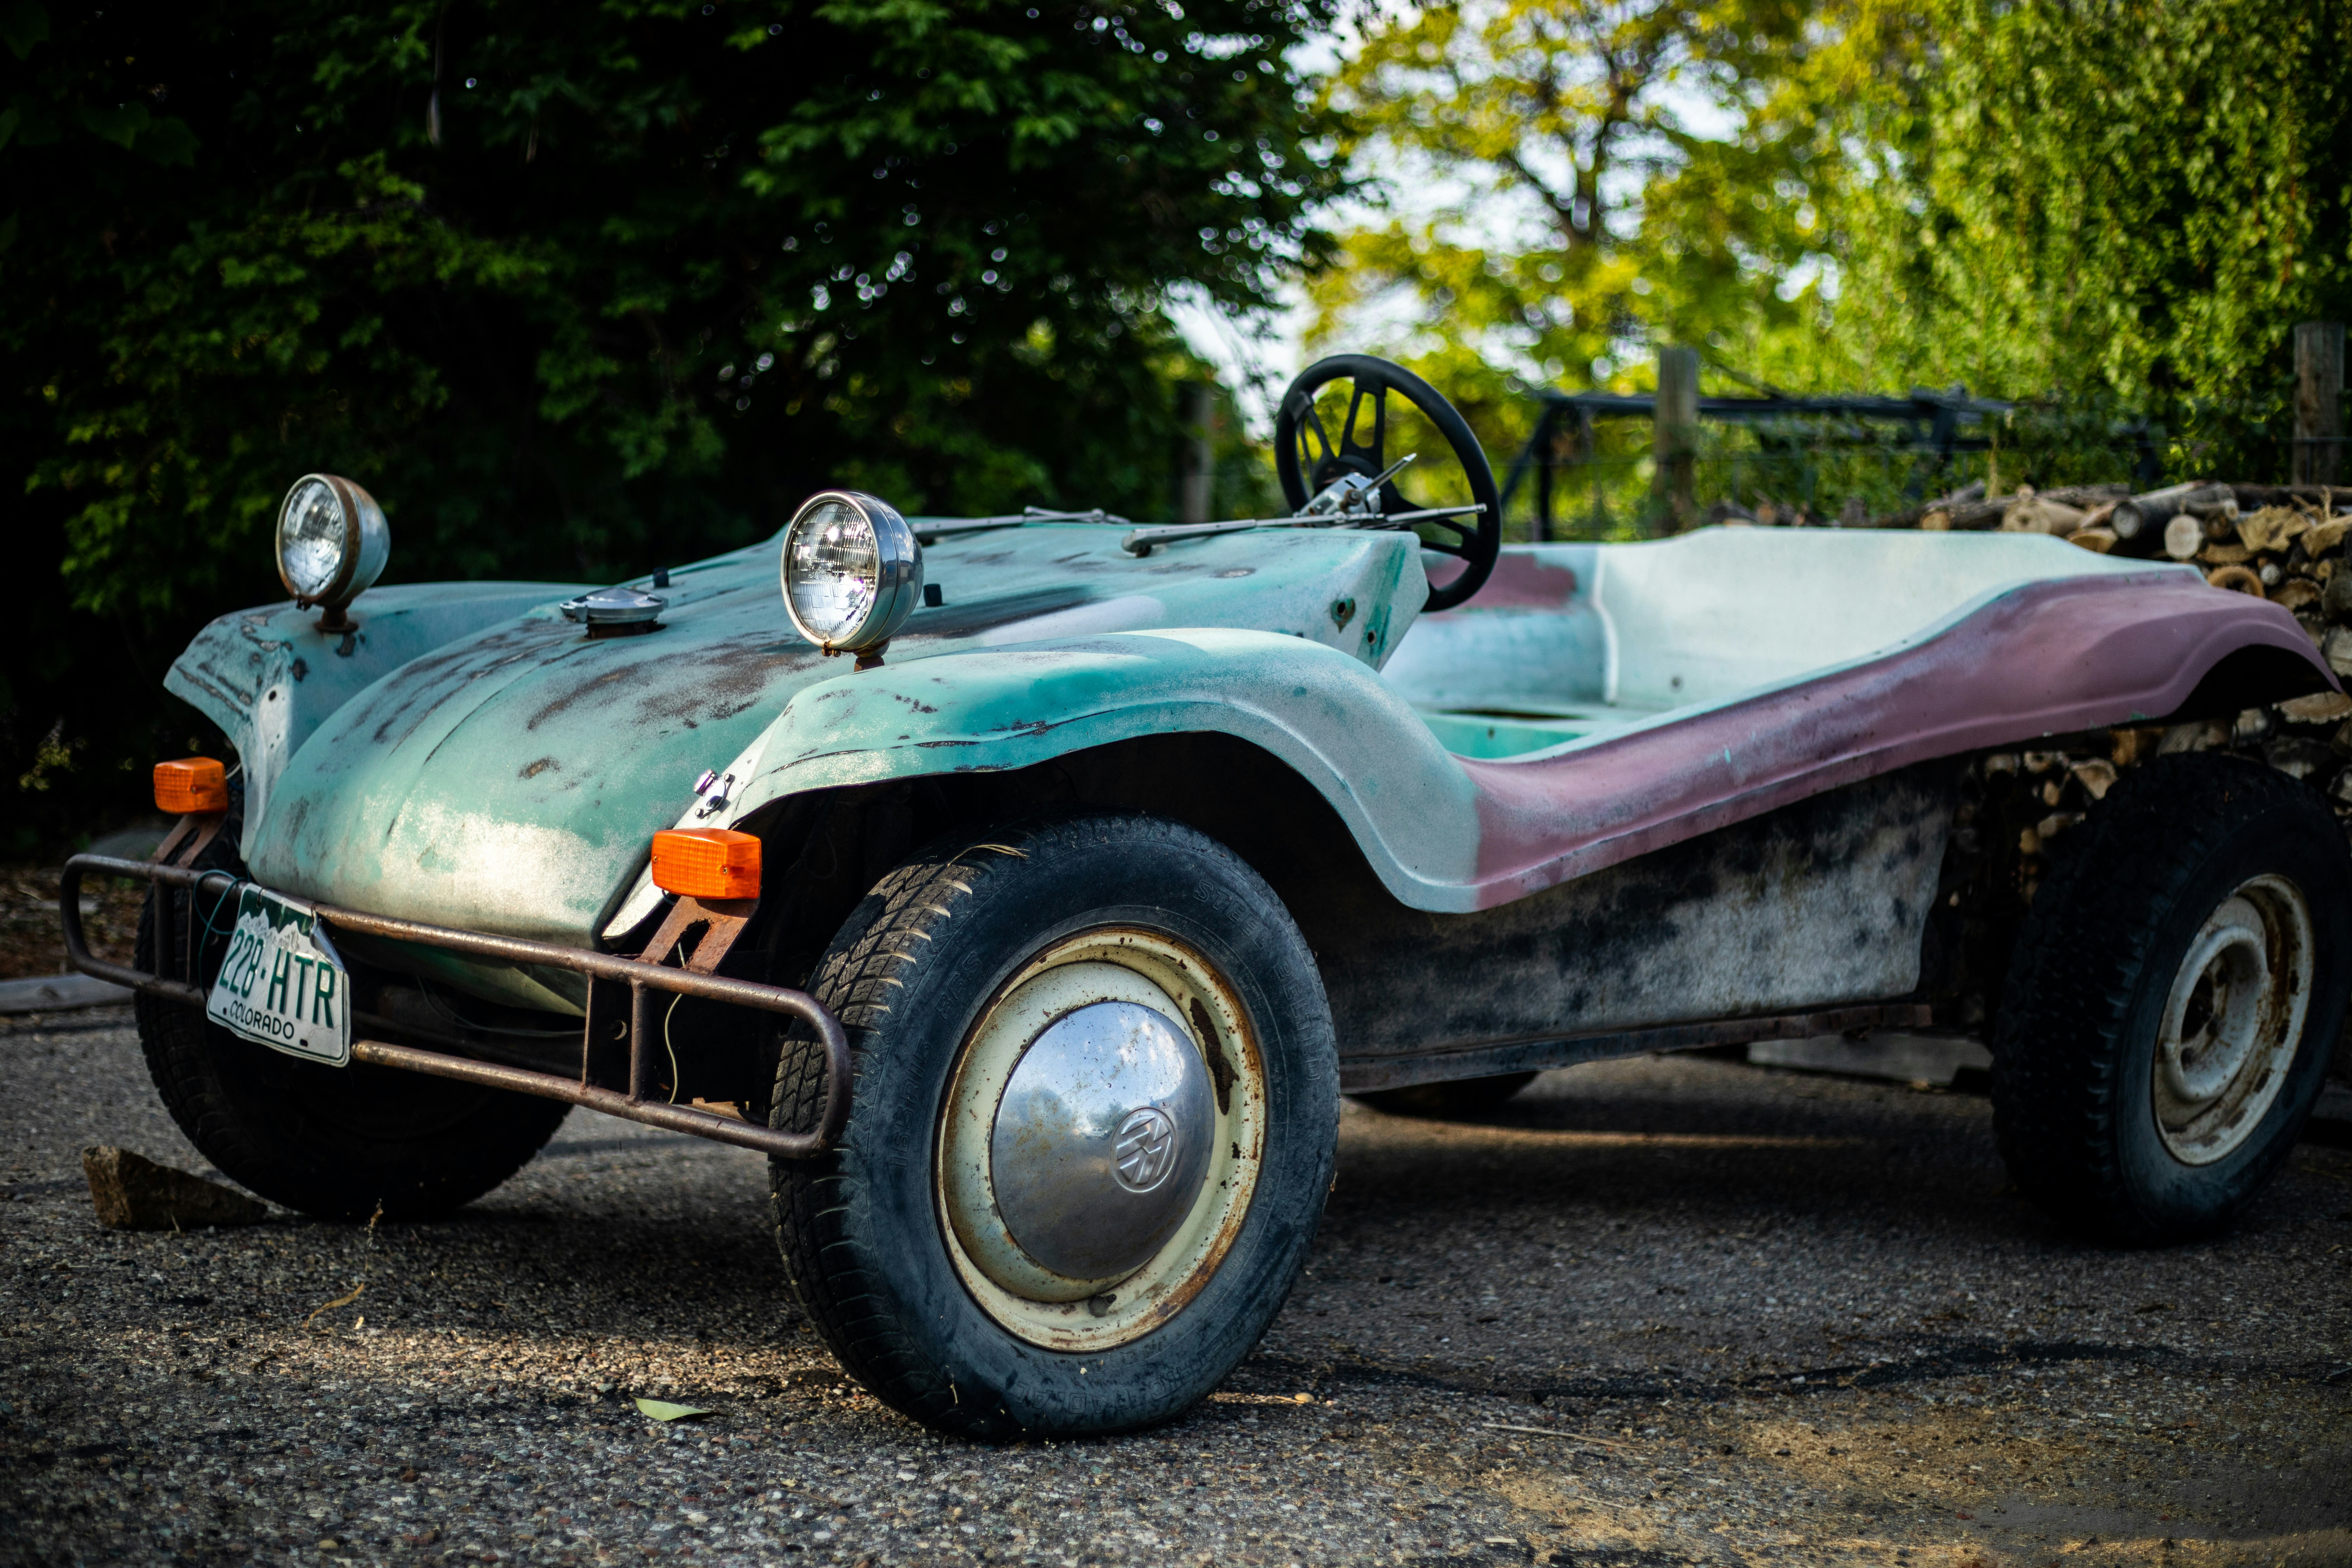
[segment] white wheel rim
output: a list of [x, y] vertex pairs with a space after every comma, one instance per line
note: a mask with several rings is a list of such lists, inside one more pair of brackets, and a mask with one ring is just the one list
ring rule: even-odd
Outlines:
[[[1215, 1273], [1248, 1211], [1258, 1173], [1267, 1117], [1264, 1061], [1245, 1011], [1223, 978], [1194, 951], [1158, 931], [1108, 927], [1064, 940], [1037, 955], [1001, 989], [968, 1036], [943, 1107], [933, 1154], [939, 1230], [960, 1279], [975, 1301], [1002, 1327], [1027, 1342], [1056, 1351], [1087, 1352], [1132, 1342], [1172, 1319]], [[991, 1151], [998, 1108], [1025, 1052], [1055, 1020], [1104, 1001], [1147, 1007], [1177, 1025], [1221, 1084], [1207, 1163], [1193, 1204], [1171, 1234], [1138, 1268], [1075, 1300], [1071, 1283], [1023, 1258], [996, 1205]]]
[[2205, 1165], [2226, 1158], [2250, 1140], [2283, 1088], [2303, 1031], [2316, 961], [2309, 910], [2301, 890], [2284, 878], [2266, 875], [2242, 884], [2211, 913], [2192, 942], [2171, 984], [2156, 1042], [2151, 1102], [2155, 1121], [2167, 1151], [2186, 1165]]

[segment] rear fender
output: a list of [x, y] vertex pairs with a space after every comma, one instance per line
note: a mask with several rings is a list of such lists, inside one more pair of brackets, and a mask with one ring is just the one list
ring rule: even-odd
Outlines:
[[[1382, 882], [1407, 905], [1440, 909], [1458, 902], [1477, 864], [1476, 820], [1473, 784], [1418, 716], [1363, 662], [1303, 637], [1223, 628], [1122, 633], [945, 655], [838, 677], [799, 690], [772, 725], [722, 773], [723, 807], [689, 810], [680, 826], [739, 823], [786, 795], [933, 776], [1013, 770], [1136, 737], [1188, 732], [1221, 732], [1255, 744], [1297, 772], [1337, 811]], [[643, 921], [662, 896], [643, 876], [604, 930], [624, 932]]]

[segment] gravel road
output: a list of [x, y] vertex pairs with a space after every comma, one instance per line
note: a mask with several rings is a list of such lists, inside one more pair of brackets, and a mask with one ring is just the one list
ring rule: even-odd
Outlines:
[[[981, 1447], [931, 1436], [845, 1384], [787, 1299], [763, 1220], [757, 1157], [577, 1112], [536, 1163], [450, 1223], [365, 1229], [283, 1216], [242, 1231], [120, 1235], [95, 1228], [77, 1151], [102, 1141], [204, 1171], [148, 1088], [126, 1014], [116, 1010], [0, 1027], [10, 1085], [0, 1123], [0, 1562], [625, 1563], [676, 1554], [715, 1563], [1846, 1563], [1936, 1564], [2352, 1563], [2352, 1151], [2309, 1144], [2239, 1231], [2208, 1246], [2119, 1254], [2067, 1242], [2005, 1192], [1983, 1100], [1681, 1057], [1554, 1073], [1483, 1125], [1423, 1124], [1351, 1107], [1342, 1123], [1339, 1181], [1308, 1274], [1262, 1347], [1205, 1405], [1169, 1427], [1118, 1439]], [[636, 1394], [707, 1406], [708, 1418], [663, 1426], [637, 1414]]]

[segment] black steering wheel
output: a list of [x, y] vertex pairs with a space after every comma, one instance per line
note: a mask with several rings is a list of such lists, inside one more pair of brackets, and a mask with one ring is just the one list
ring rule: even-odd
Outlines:
[[[1422, 378], [1394, 363], [1362, 353], [1326, 357], [1304, 370], [1285, 392], [1279, 406], [1276, 434], [1277, 472], [1286, 500], [1296, 513], [1338, 479], [1351, 474], [1366, 479], [1384, 473], [1399, 456], [1387, 452], [1388, 396], [1391, 390], [1431, 423], [1444, 439], [1465, 477], [1477, 511], [1405, 523], [1420, 534], [1423, 549], [1461, 559], [1464, 568], [1443, 584], [1432, 584], [1424, 612], [1445, 611], [1465, 602], [1484, 585], [1496, 563], [1502, 537], [1501, 508], [1493, 472], [1481, 446], [1457, 410]], [[1353, 386], [1338, 439], [1334, 441], [1314, 408], [1317, 393], [1343, 379]], [[1380, 516], [1426, 510], [1404, 495], [1391, 478], [1379, 486]], [[1369, 440], [1360, 432], [1365, 403], [1370, 403]]]

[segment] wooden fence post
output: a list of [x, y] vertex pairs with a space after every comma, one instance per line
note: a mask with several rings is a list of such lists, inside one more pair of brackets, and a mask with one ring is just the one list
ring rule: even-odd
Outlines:
[[1677, 533], [1695, 522], [1695, 457], [1696, 448], [1699, 355], [1695, 349], [1668, 347], [1659, 350], [1654, 432], [1654, 494], [1662, 532]]
[[1213, 474], [1213, 386], [1206, 382], [1190, 382], [1179, 386], [1178, 416], [1182, 428], [1178, 463], [1178, 521], [1182, 523], [1202, 523], [1211, 521], [1212, 492]]
[[2294, 328], [2296, 375], [2295, 437], [2292, 456], [2292, 483], [2330, 486], [2337, 482], [2339, 465], [2340, 408], [2344, 373], [2345, 326], [2338, 322], [2302, 322]]

